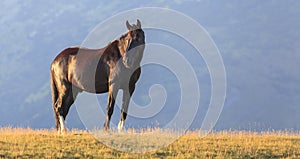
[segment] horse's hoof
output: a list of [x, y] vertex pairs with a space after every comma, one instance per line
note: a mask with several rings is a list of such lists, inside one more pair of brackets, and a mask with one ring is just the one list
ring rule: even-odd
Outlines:
[[109, 132], [109, 128], [108, 127], [104, 127], [103, 130], [105, 132]]
[[58, 130], [57, 133], [59, 135], [63, 135], [67, 134], [68, 130], [66, 129], [62, 129], [64, 130]]

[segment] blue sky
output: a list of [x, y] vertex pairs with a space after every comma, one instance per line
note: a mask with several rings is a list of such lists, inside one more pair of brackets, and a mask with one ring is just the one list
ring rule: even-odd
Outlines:
[[[98, 24], [119, 12], [138, 7], [165, 7], [179, 11], [191, 17], [203, 26], [213, 38], [221, 53], [227, 74], [227, 96], [223, 111], [215, 128], [220, 129], [293, 129], [299, 129], [300, 113], [300, 75], [299, 71], [300, 65], [300, 23], [299, 19], [300, 11], [300, 2], [291, 0], [267, 1], [210, 1], [206, 0], [198, 1], [156, 1], [127, 3], [123, 2], [101, 2], [90, 0], [85, 2], [73, 1], [40, 1], [30, 0], [26, 1], [10, 0], [5, 0], [1, 2], [0, 19], [0, 100], [1, 104], [0, 115], [0, 126], [6, 126], [11, 125], [38, 128], [47, 128], [54, 127], [54, 120], [51, 105], [51, 99], [49, 83], [49, 69], [52, 59], [63, 49], [69, 46], [80, 45], [89, 32]], [[138, 101], [147, 101], [148, 90], [152, 83], [146, 80], [152, 77], [152, 81], [165, 83], [167, 92], [173, 97], [167, 99], [166, 111], [146, 121], [139, 119], [129, 118], [127, 122], [133, 126], [156, 122], [163, 123], [169, 120], [168, 113], [175, 108], [170, 106], [178, 104], [178, 84], [170, 72], [158, 67], [145, 67], [143, 75], [139, 82], [138, 93], [133, 98]], [[173, 46], [180, 50], [188, 50], [192, 52], [184, 55], [192, 63], [194, 67], [201, 68], [197, 75], [200, 80], [203, 97], [200, 102], [204, 109], [200, 110], [191, 128], [199, 128], [209, 101], [210, 93], [210, 77], [204, 62], [194, 60], [193, 48], [186, 44], [169, 43], [167, 39], [162, 38], [159, 32], [147, 30], [146, 35], [148, 42], [159, 42]], [[68, 128], [83, 128], [75, 108], [73, 106], [67, 119]], [[163, 73], [169, 74], [170, 78], [148, 75], [154, 73], [158, 74]], [[106, 96], [100, 95], [100, 101], [105, 104]], [[118, 121], [119, 115], [116, 111], [114, 120]], [[165, 35], [172, 37], [176, 42], [176, 37]]]

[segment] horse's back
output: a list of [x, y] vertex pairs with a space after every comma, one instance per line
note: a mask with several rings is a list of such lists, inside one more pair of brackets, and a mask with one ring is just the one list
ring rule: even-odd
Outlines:
[[72, 46], [70, 47], [69, 47], [61, 51], [55, 58], [53, 62], [54, 64], [54, 62], [67, 59], [71, 56], [76, 56], [81, 53], [84, 54], [88, 53], [89, 52], [97, 52], [97, 50], [95, 49], [90, 49], [78, 46]]
[[63, 68], [67, 69], [68, 66], [76, 63], [77, 64], [73, 67], [81, 66], [88, 62], [90, 63], [97, 59], [99, 60], [102, 54], [103, 50], [104, 49], [90, 49], [82, 47], [77, 46], [73, 46], [65, 49], [58, 54], [53, 61], [51, 65], [51, 69], [56, 69]]

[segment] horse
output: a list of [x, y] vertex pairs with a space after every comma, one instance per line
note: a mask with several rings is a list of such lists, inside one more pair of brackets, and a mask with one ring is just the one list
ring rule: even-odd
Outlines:
[[113, 113], [116, 97], [119, 90], [123, 90], [121, 115], [117, 130], [121, 131], [125, 123], [129, 104], [131, 97], [135, 89], [135, 86], [140, 76], [141, 72], [140, 64], [143, 56], [145, 45], [145, 34], [141, 27], [141, 23], [137, 18], [137, 23], [130, 25], [128, 21], [126, 21], [127, 32], [119, 38], [111, 42], [105, 47], [98, 49], [92, 49], [76, 46], [78, 47], [70, 47], [63, 50], [56, 56], [51, 64], [50, 73], [50, 81], [52, 97], [52, 106], [54, 111], [54, 115], [56, 123], [56, 128], [59, 134], [62, 134], [66, 132], [65, 120], [71, 106], [79, 93], [84, 91], [97, 94], [108, 92], [108, 102], [106, 110], [106, 117], [103, 128], [104, 130], [109, 131], [109, 125], [111, 117]]

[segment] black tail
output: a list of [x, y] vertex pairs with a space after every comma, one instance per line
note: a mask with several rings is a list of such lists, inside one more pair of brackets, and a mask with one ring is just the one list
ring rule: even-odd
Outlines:
[[50, 81], [52, 96], [52, 105], [54, 113], [54, 117], [56, 122], [56, 129], [59, 130], [60, 123], [59, 122], [59, 116], [56, 104], [57, 104], [58, 94], [57, 88], [54, 80], [54, 75], [53, 77], [54, 73], [52, 69], [51, 68], [50, 75]]

